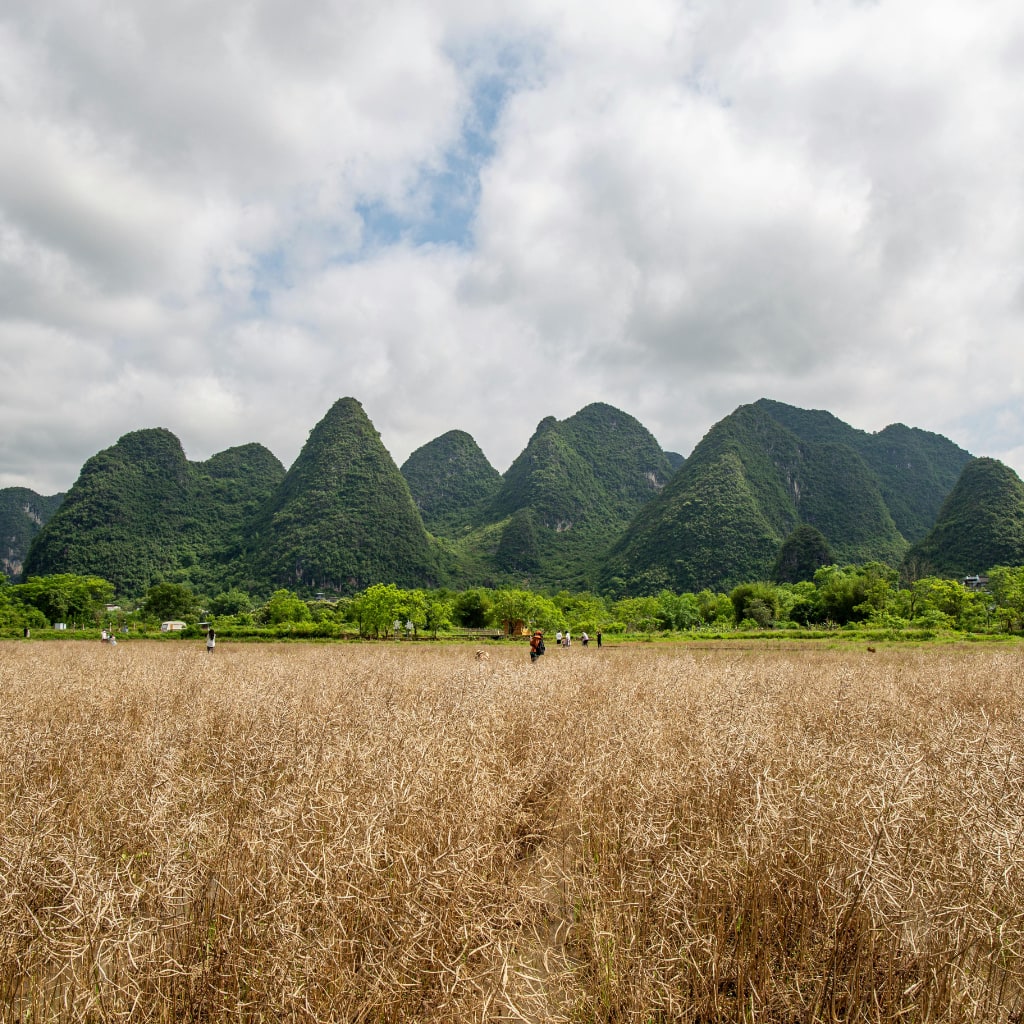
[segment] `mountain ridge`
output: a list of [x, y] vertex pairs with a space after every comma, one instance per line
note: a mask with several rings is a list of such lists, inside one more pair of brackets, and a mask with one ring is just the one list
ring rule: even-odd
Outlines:
[[[591, 403], [564, 420], [544, 416], [507, 472], [499, 475], [468, 432], [451, 430], [414, 451], [399, 470], [357, 399], [343, 397], [316, 424], [288, 471], [261, 444], [229, 449], [201, 463], [188, 463], [177, 437], [162, 427], [133, 431], [86, 461], [79, 479], [31, 544], [24, 569], [85, 572], [112, 579], [122, 592], [136, 593], [158, 576], [205, 587], [227, 584], [260, 593], [277, 587], [344, 594], [378, 581], [411, 586], [523, 585], [538, 588], [596, 588], [613, 594], [700, 589], [771, 577], [786, 541], [805, 525], [821, 536], [811, 548], [845, 563], [878, 560], [895, 567], [935, 524], [935, 517], [973, 456], [942, 436], [895, 423], [873, 434], [853, 428], [825, 410], [804, 410], [765, 398], [742, 406], [712, 425], [687, 459], [670, 457], [638, 419], [605, 403]], [[786, 572], [807, 562], [790, 554]]]

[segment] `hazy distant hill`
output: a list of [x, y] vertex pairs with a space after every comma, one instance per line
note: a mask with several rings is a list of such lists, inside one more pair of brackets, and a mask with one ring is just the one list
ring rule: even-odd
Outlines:
[[677, 590], [729, 587], [740, 582], [770, 577], [784, 540], [802, 523], [816, 527], [840, 562], [883, 561], [896, 566], [909, 544], [897, 526], [894, 508], [908, 530], [917, 531], [944, 498], [946, 480], [956, 480], [951, 467], [964, 464], [971, 456], [942, 437], [895, 426], [874, 436], [850, 427], [827, 412], [802, 410], [765, 400], [742, 407], [712, 427], [660, 496], [645, 507], [612, 548], [601, 581], [613, 590], [650, 592], [664, 586]]
[[635, 418], [607, 404], [594, 403], [561, 422], [550, 416], [541, 421], [526, 447], [504, 475], [500, 488], [486, 507], [484, 517], [492, 526], [481, 533], [489, 547], [487, 557], [496, 571], [555, 586], [584, 583], [608, 545], [623, 530], [638, 510], [664, 487], [672, 475], [671, 464], [653, 436]]
[[456, 536], [467, 527], [478, 522], [481, 509], [496, 493], [501, 485], [501, 475], [490, 463], [471, 435], [461, 430], [451, 430], [414, 451], [402, 466], [400, 471], [407, 484], [425, 525], [432, 533], [443, 536]]
[[1024, 484], [1013, 470], [995, 459], [977, 458], [966, 465], [959, 479], [943, 505], [931, 531], [906, 554], [905, 571], [915, 578], [927, 575], [954, 577], [983, 573], [997, 565], [1024, 565]]
[[168, 579], [201, 582], [238, 547], [244, 524], [284, 474], [281, 464], [264, 446], [253, 444], [220, 453], [204, 463], [189, 463], [176, 436], [165, 428], [150, 428], [126, 434], [113, 446], [88, 459], [68, 495], [32, 543], [24, 568], [25, 576], [67, 572], [98, 575], [112, 582], [121, 595], [141, 594], [154, 582]]
[[42, 496], [27, 488], [10, 487], [0, 489], [0, 573], [13, 580], [18, 579], [22, 572], [23, 563], [33, 539], [59, 506], [65, 496], [62, 492], [51, 496]]
[[377, 582], [393, 582], [403, 586], [427, 586], [439, 582], [438, 551], [433, 548], [405, 481], [359, 402], [352, 398], [339, 399], [312, 431], [302, 451], [271, 497], [252, 522], [249, 533], [249, 560], [254, 577], [269, 586], [349, 594]]

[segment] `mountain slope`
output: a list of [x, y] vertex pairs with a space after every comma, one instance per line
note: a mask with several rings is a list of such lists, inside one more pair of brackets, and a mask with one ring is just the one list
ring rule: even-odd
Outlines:
[[51, 496], [42, 496], [27, 488], [10, 487], [0, 489], [0, 574], [16, 581], [21, 575], [24, 561], [32, 541], [63, 501], [64, 493]]
[[764, 400], [740, 408], [711, 428], [659, 497], [641, 512], [610, 551], [602, 577], [603, 585], [614, 591], [650, 591], [664, 585], [675, 590], [723, 589], [744, 581], [768, 578], [783, 542], [802, 523], [818, 529], [839, 561], [855, 562], [875, 559], [896, 565], [907, 547], [883, 498], [881, 480], [861, 454], [866, 438], [828, 413], [801, 410]]
[[452, 430], [429, 442], [412, 453], [400, 469], [427, 529], [440, 536], [456, 536], [479, 517], [479, 508], [496, 494], [501, 485], [501, 476], [488, 460], [471, 435], [461, 430]]
[[984, 572], [997, 565], [1015, 566], [1024, 564], [1024, 484], [1013, 470], [997, 460], [989, 458], [978, 458], [968, 463], [940, 511], [932, 530], [908, 552], [904, 564], [905, 571], [913, 576], [935, 575], [957, 577]]
[[405, 481], [359, 402], [350, 397], [337, 401], [312, 431], [300, 454], [271, 497], [252, 522], [249, 539], [249, 559], [254, 577], [270, 586], [349, 594], [376, 582], [393, 582], [403, 586], [436, 585], [439, 573], [438, 559]]
[[[515, 563], [508, 560], [508, 552], [520, 550], [524, 536], [529, 538], [530, 563], [535, 567], [528, 577], [531, 583], [559, 586], [586, 583], [601, 554], [641, 508], [664, 487], [673, 474], [672, 465], [652, 435], [634, 417], [603, 403], [593, 403], [562, 422], [550, 416], [541, 421], [528, 444], [503, 477], [501, 487], [483, 512], [490, 525], [504, 523], [513, 534], [492, 553], [491, 564], [499, 571]], [[528, 511], [529, 517], [516, 516]]]
[[155, 581], [171, 580], [200, 583], [233, 546], [237, 547], [244, 521], [267, 496], [285, 470], [263, 446], [252, 445], [216, 455], [206, 463], [189, 463], [176, 436], [161, 427], [127, 433], [113, 446], [88, 459], [64, 501], [37, 536], [25, 561], [25, 576], [64, 572], [93, 574], [111, 581], [120, 595], [140, 595]]
[[835, 443], [854, 450], [875, 475], [877, 486], [899, 532], [909, 543], [918, 540], [930, 529], [946, 496], [950, 493], [971, 455], [943, 436], [900, 424], [892, 424], [875, 434], [853, 428], [824, 410], [805, 410], [762, 398], [753, 406], [765, 412], [801, 440], [810, 443]]

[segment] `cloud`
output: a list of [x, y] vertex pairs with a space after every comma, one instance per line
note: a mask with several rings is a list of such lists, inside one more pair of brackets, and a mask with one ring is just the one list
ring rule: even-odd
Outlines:
[[179, 434], [191, 458], [257, 439], [289, 464], [314, 424], [340, 395], [359, 397], [397, 460], [449, 428], [467, 429], [504, 470], [545, 415], [569, 416], [588, 401], [610, 401], [643, 420], [665, 446], [687, 453], [716, 419], [761, 396], [832, 411], [855, 426], [875, 430], [894, 420], [945, 433], [962, 446], [1024, 468], [1020, 445], [1022, 244], [1021, 169], [1023, 14], [1005, 0], [936, 0], [925, 16], [912, 0], [690, 3], [642, 0], [623, 9], [561, 3], [306, 3], [300, 8], [269, 0], [131, 6], [59, 0], [0, 12], [0, 356], [11, 369], [0, 414], [0, 485], [22, 483], [48, 493], [69, 486], [84, 459], [128, 430], [161, 425]]

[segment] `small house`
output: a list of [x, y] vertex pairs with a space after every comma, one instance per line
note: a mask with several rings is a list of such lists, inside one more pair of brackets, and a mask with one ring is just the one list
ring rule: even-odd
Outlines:
[[160, 623], [160, 632], [167, 632], [180, 631], [186, 629], [186, 623], [178, 620], [171, 620]]

